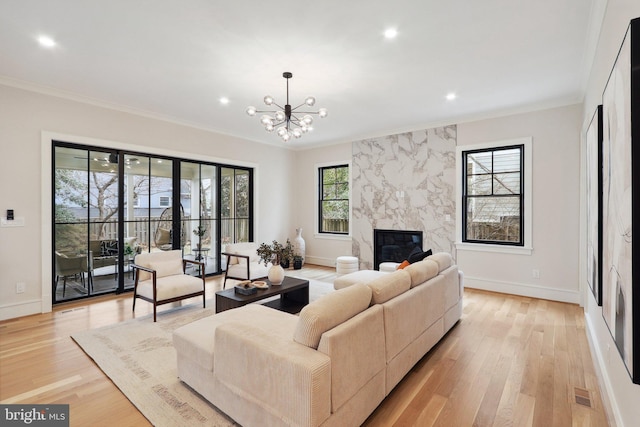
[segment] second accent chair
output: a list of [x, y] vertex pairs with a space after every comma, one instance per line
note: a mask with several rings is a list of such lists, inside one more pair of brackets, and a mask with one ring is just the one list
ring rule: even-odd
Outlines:
[[[205, 307], [205, 290], [204, 267], [203, 263], [196, 261], [182, 258], [181, 250], [145, 253], [137, 255], [133, 267], [135, 271], [133, 310], [135, 310], [136, 299], [140, 298], [153, 304], [154, 322], [156, 321], [156, 306], [202, 295], [203, 301], [203, 307]], [[187, 263], [194, 264], [199, 267], [200, 276], [196, 277], [185, 273]]]
[[267, 276], [268, 272], [268, 265], [266, 266], [260, 262], [260, 258], [257, 253], [258, 243], [252, 242], [238, 242], [240, 243], [227, 244], [226, 249], [222, 254], [227, 256], [227, 265], [223, 287], [225, 289], [227, 279], [244, 280], [253, 280]]

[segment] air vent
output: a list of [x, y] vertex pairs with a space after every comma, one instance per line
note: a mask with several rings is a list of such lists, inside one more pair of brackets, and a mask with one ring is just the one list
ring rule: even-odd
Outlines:
[[576, 387], [574, 387], [574, 391], [575, 403], [591, 408], [592, 407], [591, 402], [590, 392], [588, 390]]

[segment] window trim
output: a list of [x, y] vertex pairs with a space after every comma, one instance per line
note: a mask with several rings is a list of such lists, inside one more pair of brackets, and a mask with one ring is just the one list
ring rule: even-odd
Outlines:
[[[352, 163], [350, 160], [340, 161], [321, 163], [314, 164], [316, 193], [315, 200], [316, 206], [314, 218], [314, 236], [318, 238], [322, 238], [340, 240], [350, 240], [352, 235], [352, 215], [353, 201], [352, 178]], [[347, 166], [348, 170], [348, 195], [349, 207], [348, 211], [349, 233], [320, 232], [320, 205], [322, 201], [320, 197], [321, 193], [320, 170], [325, 168], [338, 167], [341, 166]]]
[[[531, 255], [533, 250], [532, 241], [532, 169], [532, 136], [519, 138], [456, 147], [456, 249], [463, 250], [508, 253], [512, 254]], [[524, 192], [522, 196], [524, 224], [522, 245], [501, 244], [477, 242], [466, 242], [462, 241], [464, 208], [463, 199], [463, 152], [494, 149], [523, 145], [523, 156], [524, 172], [522, 176], [524, 183]]]

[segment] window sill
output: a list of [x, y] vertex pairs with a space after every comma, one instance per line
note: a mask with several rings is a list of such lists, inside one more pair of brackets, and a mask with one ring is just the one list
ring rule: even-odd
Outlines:
[[487, 252], [502, 253], [520, 255], [531, 255], [533, 251], [533, 248], [528, 246], [521, 247], [490, 244], [482, 244], [472, 243], [456, 242], [455, 245], [457, 250], [470, 251]]
[[344, 241], [348, 241], [352, 240], [352, 236], [350, 235], [331, 234], [323, 233], [314, 233], [314, 237], [318, 239], [337, 240]]

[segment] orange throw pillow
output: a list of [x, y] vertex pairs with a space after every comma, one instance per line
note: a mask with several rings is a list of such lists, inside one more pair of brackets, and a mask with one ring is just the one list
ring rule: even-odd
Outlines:
[[403, 269], [407, 266], [411, 264], [409, 262], [408, 260], [404, 260], [397, 268], [399, 271], [399, 269]]

